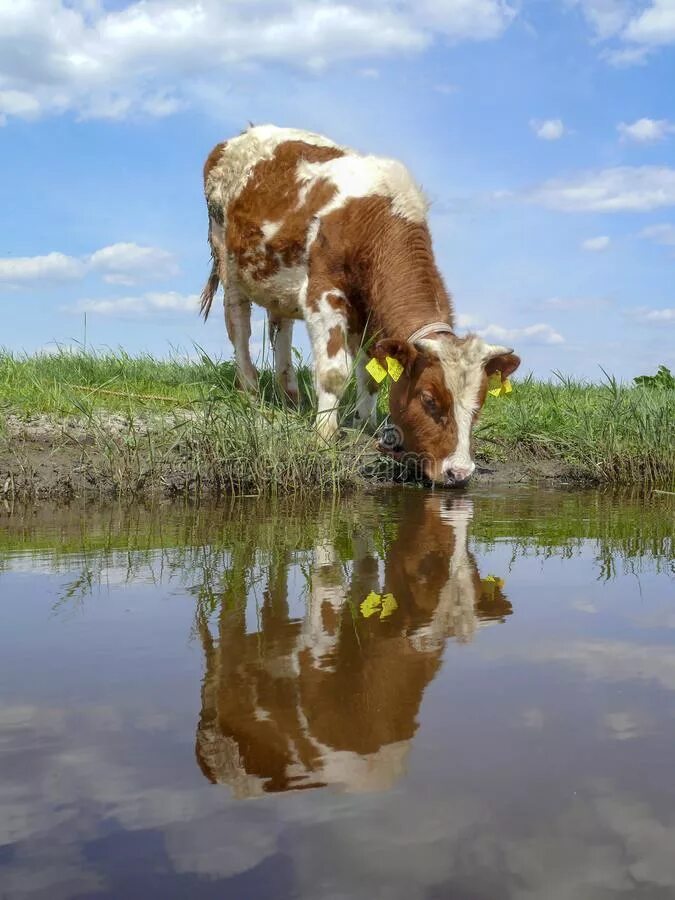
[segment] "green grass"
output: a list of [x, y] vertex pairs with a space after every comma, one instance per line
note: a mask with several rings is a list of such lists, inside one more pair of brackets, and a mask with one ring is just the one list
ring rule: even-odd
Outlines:
[[[55, 422], [51, 454], [55, 458], [67, 453], [71, 462], [86, 466], [86, 478], [104, 493], [140, 494], [157, 487], [170, 494], [235, 494], [337, 493], [358, 485], [368, 443], [359, 432], [350, 431], [338, 442], [325, 443], [312, 428], [310, 374], [305, 367], [300, 371], [301, 411], [285, 406], [269, 371], [261, 373], [261, 397], [253, 398], [236, 389], [233, 364], [213, 362], [205, 355], [193, 362], [179, 357], [161, 361], [148, 356], [131, 357], [123, 353], [64, 353], [27, 357], [4, 352], [0, 354], [0, 434], [10, 415], [26, 422], [43, 430]], [[26, 442], [4, 439], [5, 456], [14, 452], [24, 494], [35, 480], [35, 461], [29, 456]]]
[[505, 458], [515, 453], [521, 459], [533, 458], [562, 462], [571, 477], [601, 483], [643, 484], [672, 486], [675, 479], [675, 390], [655, 390], [641, 386], [625, 386], [608, 376], [603, 384], [592, 385], [559, 376], [554, 383], [538, 383], [529, 378], [519, 384], [507, 399], [489, 399], [477, 431], [484, 454], [489, 458]]
[[[270, 370], [261, 372], [261, 398], [252, 399], [236, 390], [232, 363], [211, 361], [205, 354], [191, 361], [178, 356], [165, 360], [116, 352], [101, 354], [82, 352], [27, 357], [0, 351], [0, 437], [8, 416], [29, 420], [41, 415], [66, 426], [55, 428], [56, 440], [89, 467], [90, 477], [119, 493], [138, 493], [161, 483], [172, 493], [334, 493], [363, 483], [364, 464], [368, 461], [370, 476], [392, 475], [392, 463], [375, 458], [370, 439], [348, 427], [339, 442], [326, 445], [313, 432], [311, 375], [305, 366], [300, 368], [301, 411], [289, 410], [279, 397]], [[489, 396], [476, 432], [478, 457], [489, 461], [517, 461], [525, 472], [531, 464], [551, 463], [554, 470], [565, 477], [593, 483], [634, 483], [671, 488], [675, 481], [675, 390], [623, 385], [608, 377], [600, 386], [559, 378], [549, 384], [526, 379], [515, 384], [513, 394], [497, 400]], [[16, 441], [4, 440], [4, 456], [21, 453]], [[343, 420], [349, 423], [353, 388], [343, 402]], [[380, 409], [385, 415], [386, 394], [380, 396]], [[29, 483], [29, 462], [20, 462]]]

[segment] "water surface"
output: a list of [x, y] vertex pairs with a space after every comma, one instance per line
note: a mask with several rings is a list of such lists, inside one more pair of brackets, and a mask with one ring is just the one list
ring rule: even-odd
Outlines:
[[217, 508], [6, 510], [0, 514], [0, 898], [124, 897], [343, 898], [672, 898], [675, 894], [675, 597], [672, 555], [673, 498], [499, 488], [460, 495], [405, 489], [313, 508], [246, 501]]

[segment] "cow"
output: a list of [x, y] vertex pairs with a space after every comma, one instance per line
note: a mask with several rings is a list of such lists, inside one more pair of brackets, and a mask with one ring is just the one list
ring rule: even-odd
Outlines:
[[[236, 573], [222, 597], [218, 617], [200, 608], [197, 615], [198, 631], [204, 652], [205, 669], [195, 747], [197, 763], [209, 782], [230, 785], [237, 798], [335, 785], [349, 792], [388, 790], [402, 776], [419, 725], [418, 718], [425, 692], [440, 669], [448, 640], [469, 643], [483, 626], [505, 622], [514, 610], [498, 581], [482, 580], [469, 541], [473, 510], [470, 499], [438, 492], [423, 494], [415, 491], [396, 494], [389, 507], [379, 502], [361, 504], [351, 540], [351, 559], [345, 560], [335, 543], [335, 521], [328, 512], [318, 523], [319, 537], [312, 548], [277, 544], [271, 558], [252, 577], [259, 560], [254, 553], [235, 562]], [[385, 511], [391, 512], [398, 530], [378, 550], [370, 518]], [[381, 604], [371, 611], [363, 601], [372, 593], [394, 599], [386, 614]], [[299, 605], [292, 568], [304, 571], [308, 586]], [[258, 585], [250, 595], [229, 593], [230, 585]]]
[[311, 341], [317, 402], [317, 430], [327, 441], [338, 431], [337, 404], [353, 371], [357, 382], [356, 420], [375, 429], [377, 383], [365, 368], [371, 356], [380, 363], [382, 374], [393, 369], [389, 400], [390, 417], [399, 439], [392, 452], [404, 451], [420, 458], [425, 476], [436, 485], [465, 486], [474, 471], [471, 431], [486, 397], [489, 377], [498, 373], [504, 381], [521, 363], [510, 348], [491, 345], [474, 333], [461, 338], [454, 333], [452, 302], [435, 261], [427, 220], [428, 202], [404, 165], [396, 160], [359, 154], [315, 133], [269, 125], [253, 127], [212, 149], [203, 168], [213, 266], [201, 299], [201, 313], [207, 318], [219, 284], [223, 285], [226, 325], [233, 348], [239, 383], [244, 389], [257, 390], [257, 373], [250, 356], [252, 302], [267, 309], [278, 383], [291, 400], [297, 399], [298, 387], [290, 349], [294, 320], [304, 319]]

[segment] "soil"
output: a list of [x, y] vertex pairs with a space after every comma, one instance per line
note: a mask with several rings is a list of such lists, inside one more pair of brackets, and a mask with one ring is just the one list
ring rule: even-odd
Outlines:
[[[111, 439], [106, 452], [101, 441], [93, 436], [90, 427], [75, 419], [56, 420], [45, 414], [22, 419], [12, 416], [6, 418], [4, 433], [0, 435], [0, 501], [14, 499], [61, 500], [113, 497], [121, 493], [119, 476], [114, 472], [114, 441], [123, 441], [128, 425], [122, 415], [106, 414], [96, 424]], [[485, 462], [479, 461], [471, 484], [509, 484], [547, 482], [568, 483], [573, 480], [561, 462], [553, 460], [532, 460], [525, 462]], [[178, 459], [173, 463], [163, 465], [154, 482], [145, 478], [132, 486], [131, 493], [172, 497], [189, 493], [207, 496], [215, 492], [217, 486], [202, 482], [197, 486], [187, 461]]]

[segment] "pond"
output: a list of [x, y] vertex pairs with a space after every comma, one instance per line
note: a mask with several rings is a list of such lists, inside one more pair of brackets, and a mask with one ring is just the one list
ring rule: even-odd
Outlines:
[[675, 610], [672, 497], [498, 487], [457, 494], [403, 488], [313, 507], [246, 500], [211, 508], [75, 507], [0, 512], [0, 894], [1, 898], [148, 897], [402, 898], [673, 898], [675, 890]]

